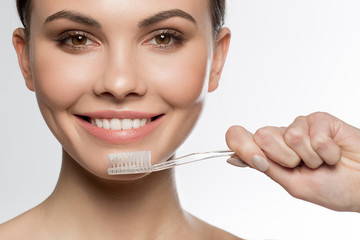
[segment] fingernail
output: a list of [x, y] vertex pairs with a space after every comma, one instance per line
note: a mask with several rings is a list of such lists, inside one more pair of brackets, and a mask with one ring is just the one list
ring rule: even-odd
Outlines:
[[227, 159], [227, 162], [232, 165], [239, 167], [248, 167], [248, 165], [244, 162], [243, 161], [233, 157], [229, 157], [231, 158]]
[[261, 156], [260, 155], [256, 155], [252, 158], [252, 162], [257, 169], [262, 172], [263, 172], [267, 171], [270, 165], [269, 164], [267, 160]]

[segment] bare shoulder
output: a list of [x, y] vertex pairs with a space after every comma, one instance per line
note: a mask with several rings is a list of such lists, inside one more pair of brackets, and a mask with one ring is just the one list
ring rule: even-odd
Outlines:
[[39, 239], [38, 237], [39, 232], [34, 229], [39, 229], [40, 224], [38, 218], [36, 217], [36, 213], [31, 210], [29, 211], [24, 213], [4, 223], [0, 224], [0, 233], [1, 239], [8, 240], [36, 239], [34, 238]]
[[212, 234], [212, 238], [210, 239], [217, 240], [242, 240], [242, 239], [232, 234], [221, 229], [217, 228], [213, 226]]
[[201, 238], [199, 239], [216, 240], [242, 240], [242, 239], [224, 230], [207, 223], [200, 219], [196, 217], [191, 215], [192, 220], [200, 231]]
[[10, 240], [21, 239], [21, 233], [24, 232], [23, 228], [26, 227], [23, 220], [22, 215], [19, 216], [11, 220], [4, 223], [0, 224], [0, 235], [2, 239]]

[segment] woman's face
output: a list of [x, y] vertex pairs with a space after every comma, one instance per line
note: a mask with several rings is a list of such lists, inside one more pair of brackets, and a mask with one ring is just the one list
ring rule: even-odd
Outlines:
[[217, 57], [218, 61], [214, 61], [217, 52], [224, 52], [221, 56], [226, 55], [227, 43], [217, 51], [212, 32], [208, 0], [101, 0], [63, 0], [59, 1], [33, 0], [31, 20], [28, 66], [23, 63], [27, 85], [30, 89], [35, 91], [40, 109], [48, 125], [67, 153], [83, 167], [98, 176], [105, 178], [114, 178], [107, 175], [109, 153], [151, 150], [152, 163], [166, 161], [184, 140], [191, 130], [200, 114], [206, 92], [215, 90], [222, 66], [223, 57]]

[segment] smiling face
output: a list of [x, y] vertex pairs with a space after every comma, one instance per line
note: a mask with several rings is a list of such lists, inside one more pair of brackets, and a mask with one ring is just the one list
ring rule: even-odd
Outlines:
[[166, 161], [189, 134], [200, 114], [206, 92], [216, 89], [228, 46], [229, 32], [225, 29], [219, 36], [219, 42], [214, 42], [208, 1], [178, 0], [102, 0], [80, 0], [76, 1], [66, 0], [57, 1], [33, 0], [32, 5], [29, 51], [24, 43], [22, 33], [14, 36], [14, 44], [18, 54], [21, 67], [28, 87], [35, 91], [40, 109], [48, 125], [67, 153], [83, 167], [97, 176], [105, 178], [114, 178], [107, 175], [107, 155], [111, 153], [151, 150], [152, 163]]

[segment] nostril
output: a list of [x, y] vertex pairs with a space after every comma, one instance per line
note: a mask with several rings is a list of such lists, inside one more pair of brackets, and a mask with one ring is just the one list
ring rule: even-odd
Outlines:
[[111, 99], [112, 98], [116, 99], [120, 99], [122, 100], [126, 98], [133, 98], [141, 96], [141, 95], [135, 92], [131, 92], [124, 95], [118, 94], [114, 92], [115, 93], [108, 92], [104, 92], [99, 96], [103, 96], [103, 97]]
[[140, 94], [133, 92], [129, 93], [124, 97], [135, 97], [140, 96]]

